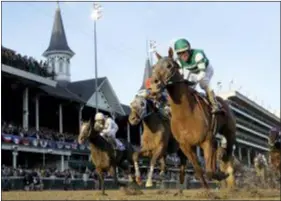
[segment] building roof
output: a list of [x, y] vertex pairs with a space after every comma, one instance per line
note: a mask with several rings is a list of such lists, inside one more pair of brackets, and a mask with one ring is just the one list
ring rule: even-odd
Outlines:
[[53, 27], [50, 41], [49, 46], [42, 55], [46, 57], [49, 54], [56, 51], [61, 51], [70, 54], [72, 57], [75, 53], [69, 48], [67, 41], [65, 32], [62, 19], [60, 7], [59, 9], [59, 5], [56, 10], [55, 15]]
[[[76, 94], [80, 97], [81, 97], [86, 103], [93, 94], [96, 90], [95, 85], [95, 79], [88, 79], [86, 80], [82, 80], [69, 83], [67, 86], [68, 89]], [[97, 79], [98, 83], [98, 88], [106, 79], [106, 77], [102, 77]]]
[[128, 105], [122, 104], [121, 105], [123, 109], [127, 116], [128, 114], [129, 116], [131, 109], [130, 111], [130, 107]]
[[61, 98], [68, 100], [74, 101], [80, 103], [85, 104], [85, 101], [78, 95], [69, 90], [68, 88], [62, 87], [59, 85], [58, 85], [55, 87], [50, 86], [46, 85], [42, 85], [38, 87], [46, 93], [53, 96]]

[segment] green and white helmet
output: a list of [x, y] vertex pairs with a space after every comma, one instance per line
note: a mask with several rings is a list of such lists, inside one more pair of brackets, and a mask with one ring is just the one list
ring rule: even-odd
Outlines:
[[188, 50], [190, 50], [190, 44], [186, 39], [183, 38], [181, 39], [176, 40], [175, 44], [174, 42], [174, 49], [176, 53], [178, 53]]

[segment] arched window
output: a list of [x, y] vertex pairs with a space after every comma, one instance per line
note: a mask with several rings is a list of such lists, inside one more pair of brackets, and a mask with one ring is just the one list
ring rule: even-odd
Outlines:
[[51, 71], [55, 71], [55, 62], [54, 58], [50, 58], [49, 62], [49, 66], [51, 69]]
[[63, 65], [64, 61], [63, 63], [63, 58], [61, 57], [59, 57], [59, 72], [62, 73], [63, 73]]

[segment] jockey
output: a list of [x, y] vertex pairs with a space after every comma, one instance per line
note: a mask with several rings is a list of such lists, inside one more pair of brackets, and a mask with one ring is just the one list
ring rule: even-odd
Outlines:
[[214, 92], [210, 85], [210, 82], [214, 72], [213, 68], [210, 64], [209, 60], [206, 56], [203, 50], [197, 49], [192, 49], [188, 40], [182, 38], [175, 41], [174, 45], [174, 49], [177, 55], [177, 61], [180, 66], [180, 72], [187, 81], [193, 82], [197, 84], [199, 82], [200, 86], [206, 93], [209, 100], [212, 105], [212, 113], [216, 113], [220, 111], [220, 109], [216, 99], [215, 96]]
[[262, 161], [265, 166], [268, 166], [267, 161], [264, 155], [260, 153], [255, 157], [254, 162], [256, 165], [260, 162], [258, 161]]
[[103, 113], [100, 113], [100, 112], [95, 115], [95, 121], [103, 125], [103, 129], [100, 134], [103, 137], [112, 145], [115, 150], [117, 148], [116, 135], [116, 134], [118, 130], [119, 129], [117, 124], [115, 123], [114, 119], [106, 115], [103, 115]]

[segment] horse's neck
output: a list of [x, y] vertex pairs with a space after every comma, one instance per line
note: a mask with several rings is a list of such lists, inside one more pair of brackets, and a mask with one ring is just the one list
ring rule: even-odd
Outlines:
[[170, 122], [162, 118], [160, 113], [156, 112], [153, 112], [143, 120], [143, 127], [150, 130], [153, 133], [158, 132], [160, 130], [164, 130], [168, 129], [169, 123]]
[[[167, 86], [167, 90], [169, 94], [170, 98], [169, 99], [170, 106], [173, 112], [175, 110], [178, 115], [190, 114], [192, 111], [193, 106], [194, 108], [194, 103], [187, 97], [191, 97], [191, 92], [188, 88], [185, 83], [181, 82], [179, 83], [177, 83]], [[184, 113], [182, 110], [184, 107]]]

